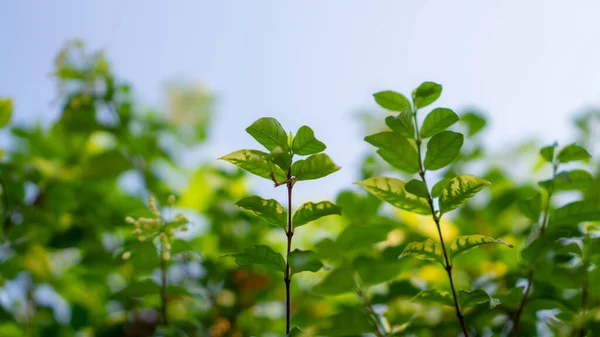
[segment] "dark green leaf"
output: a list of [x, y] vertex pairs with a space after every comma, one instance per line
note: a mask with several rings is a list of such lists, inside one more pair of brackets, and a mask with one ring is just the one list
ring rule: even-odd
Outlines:
[[497, 306], [500, 302], [499, 300], [490, 296], [485, 290], [481, 289], [477, 289], [470, 291], [460, 290], [458, 295], [460, 304], [463, 309], [479, 304], [489, 302], [490, 310]]
[[292, 223], [295, 228], [299, 227], [313, 221], [325, 216], [337, 214], [337, 215], [341, 215], [341, 208], [338, 206], [328, 201], [322, 201], [318, 203], [308, 202], [303, 204], [298, 208], [294, 214]]
[[443, 256], [443, 252], [440, 244], [435, 242], [430, 239], [428, 239], [422, 242], [410, 242], [404, 249], [402, 253], [398, 258], [402, 258], [408, 256], [413, 256], [423, 260], [428, 260], [438, 262], [443, 266], [445, 265]]
[[385, 121], [387, 126], [395, 132], [404, 137], [411, 139], [415, 138], [415, 130], [413, 122], [413, 116], [409, 109], [407, 108], [397, 116], [390, 116], [386, 117]]
[[104, 152], [90, 158], [82, 164], [81, 168], [82, 172], [82, 177], [85, 179], [111, 179], [132, 168], [131, 164], [122, 153], [116, 150]]
[[371, 257], [359, 256], [353, 262], [354, 268], [359, 275], [363, 285], [368, 286], [390, 281], [397, 277], [403, 270], [403, 264], [399, 261], [383, 261]]
[[432, 82], [423, 82], [413, 93], [413, 100], [416, 108], [421, 108], [426, 106], [436, 101], [440, 97], [442, 90], [442, 86], [436, 83]]
[[132, 297], [143, 297], [149, 295], [154, 295], [159, 294], [160, 290], [159, 285], [150, 279], [144, 279], [146, 280], [138, 281], [134, 282], [129, 285], [116, 294], [114, 295], [119, 296]]
[[454, 306], [454, 302], [452, 296], [448, 292], [432, 289], [430, 290], [425, 290], [420, 292], [412, 298], [412, 300], [421, 301], [434, 302], [443, 305], [450, 306]]
[[434, 135], [427, 145], [427, 151], [425, 156], [424, 165], [427, 170], [438, 170], [452, 163], [459, 155], [464, 141], [464, 137], [462, 134], [450, 131], [444, 131]]
[[342, 251], [354, 251], [366, 248], [370, 248], [373, 244], [384, 241], [386, 240], [389, 232], [393, 229], [391, 226], [383, 225], [370, 225], [354, 224], [347, 227], [339, 235], [336, 241], [336, 246]]
[[558, 145], [557, 143], [552, 144], [552, 145], [544, 147], [540, 149], [540, 154], [544, 160], [550, 163], [552, 163], [554, 159], [554, 155], [555, 149]]
[[385, 201], [398, 208], [419, 214], [431, 214], [431, 210], [427, 200], [410, 193], [407, 193], [404, 188], [405, 182], [394, 178], [382, 177], [375, 177], [356, 183], [362, 186], [375, 196]]
[[592, 186], [594, 181], [592, 175], [588, 172], [582, 169], [577, 169], [569, 171], [563, 171], [558, 174], [555, 179], [542, 181], [538, 183], [543, 189], [549, 190], [551, 185], [554, 191], [586, 190]]
[[460, 236], [456, 238], [454, 242], [450, 246], [448, 253], [449, 253], [449, 258], [452, 259], [459, 255], [463, 254], [468, 251], [472, 249], [480, 246], [486, 244], [502, 244], [513, 249], [513, 245], [509, 244], [502, 240], [489, 237], [482, 235], [476, 234], [474, 235]]
[[572, 224], [577, 224], [586, 221], [600, 221], [600, 202], [597, 200], [584, 200], [582, 201], [575, 201], [555, 210], [555, 211], [550, 217], [550, 224], [558, 226]]
[[409, 173], [414, 173], [418, 172], [420, 168], [419, 163], [419, 157], [416, 148], [405, 138], [394, 132], [385, 131], [365, 137], [365, 141], [379, 148], [378, 153], [384, 160], [394, 167]]
[[315, 138], [313, 130], [307, 126], [301, 126], [293, 140], [292, 147], [294, 154], [303, 155], [309, 155], [321, 152], [326, 149], [326, 145], [320, 141]]
[[285, 270], [285, 261], [282, 255], [273, 251], [271, 248], [265, 245], [254, 245], [246, 248], [243, 253], [231, 254], [225, 255], [232, 257], [238, 265], [245, 266], [256, 264], [262, 265], [269, 269], [284, 272]]
[[369, 318], [362, 309], [355, 309], [357, 310], [346, 311], [332, 316], [326, 317], [321, 320], [317, 329], [317, 335], [322, 336], [329, 336], [333, 337], [338, 336], [358, 336], [369, 333], [374, 331], [374, 329]]
[[297, 327], [295, 327], [291, 329], [289, 334], [284, 337], [313, 337], [313, 335], [303, 331], [299, 328]]
[[267, 200], [257, 196], [253, 196], [242, 199], [235, 204], [240, 207], [251, 211], [266, 221], [284, 229], [285, 230], [287, 226], [287, 212], [280, 203], [273, 199], [269, 199]]
[[427, 188], [423, 182], [419, 180], [414, 179], [405, 184], [404, 189], [409, 193], [411, 193], [419, 197], [426, 198], [428, 198], [428, 192]]
[[277, 165], [280, 168], [285, 172], [289, 171], [291, 167], [292, 163], [292, 156], [289, 152], [285, 152], [279, 147], [276, 148], [271, 152], [269, 157], [270, 161]]
[[312, 291], [318, 294], [325, 295], [337, 295], [353, 291], [355, 285], [354, 276], [352, 272], [349, 268], [339, 268], [333, 270], [326, 275], [323, 279], [312, 288]]
[[557, 160], [562, 163], [565, 163], [575, 161], [587, 161], [591, 157], [589, 153], [582, 147], [575, 144], [570, 144], [562, 149], [557, 156]]
[[401, 112], [406, 109], [410, 110], [411, 106], [410, 101], [403, 95], [399, 93], [392, 91], [384, 91], [373, 94], [376, 102], [382, 107], [389, 110]]
[[218, 159], [227, 161], [255, 175], [271, 180], [272, 171], [277, 181], [283, 181], [287, 180], [287, 175], [280, 167], [273, 164], [269, 159], [269, 154], [256, 150], [243, 149], [229, 154]]
[[13, 100], [0, 98], [0, 129], [6, 126], [9, 122], [11, 118], [13, 107], [12, 101]]
[[322, 268], [323, 264], [319, 259], [316, 253], [312, 251], [302, 251], [297, 249], [289, 253], [289, 262], [292, 274], [300, 273], [305, 271], [316, 272]]
[[421, 130], [421, 137], [424, 139], [431, 137], [436, 134], [444, 130], [457, 122], [459, 119], [458, 115], [450, 109], [446, 108], [436, 108], [429, 113], [426, 117], [423, 123]]
[[470, 175], [461, 175], [452, 179], [445, 187], [439, 199], [440, 211], [441, 214], [445, 213], [457, 208], [484, 188], [490, 184], [489, 182], [480, 178]]
[[528, 218], [533, 221], [538, 221], [541, 213], [541, 193], [537, 192], [534, 196], [530, 198], [525, 200], [521, 200], [518, 202], [518, 206], [521, 212]]
[[431, 193], [433, 198], [435, 198], [439, 197], [442, 193], [445, 187], [450, 183], [451, 179], [445, 178], [436, 183], [433, 187]]
[[267, 117], [259, 119], [249, 126], [246, 130], [249, 134], [268, 150], [272, 151], [279, 146], [285, 153], [289, 148], [287, 134], [279, 122], [275, 118]]
[[303, 160], [299, 160], [292, 165], [291, 171], [296, 181], [316, 179], [326, 176], [339, 170], [340, 169], [326, 154], [318, 153], [310, 156]]
[[170, 254], [173, 256], [173, 255], [193, 250], [189, 243], [187, 241], [180, 239], [175, 239], [171, 244]]

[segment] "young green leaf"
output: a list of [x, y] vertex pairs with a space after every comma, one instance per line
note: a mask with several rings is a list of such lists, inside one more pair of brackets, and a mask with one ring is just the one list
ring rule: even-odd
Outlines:
[[421, 137], [424, 139], [431, 137], [436, 134], [444, 130], [459, 121], [459, 116], [450, 109], [446, 108], [436, 108], [429, 113], [426, 117], [423, 123], [421, 130]]
[[269, 154], [256, 150], [243, 149], [229, 154], [218, 159], [227, 161], [255, 175], [271, 180], [271, 175], [272, 171], [277, 181], [283, 181], [287, 180], [287, 175], [280, 167], [272, 163], [269, 159]]
[[588, 171], [581, 169], [577, 169], [569, 171], [563, 171], [557, 174], [556, 179], [552, 179], [538, 182], [540, 183], [537, 184], [548, 191], [552, 185], [553, 191], [586, 190], [592, 186], [594, 181], [593, 177]]
[[562, 149], [558, 154], [557, 158], [559, 162], [564, 163], [575, 161], [587, 161], [591, 157], [589, 153], [582, 147], [575, 144], [570, 144]]
[[443, 190], [448, 184], [451, 180], [452, 179], [444, 178], [436, 183], [433, 187], [431, 193], [433, 198], [435, 198], [439, 197], [442, 193]]
[[460, 123], [466, 125], [467, 129], [467, 134], [470, 138], [476, 134], [484, 128], [486, 124], [486, 120], [485, 117], [477, 113], [472, 112], [468, 112], [461, 115], [460, 119]]
[[588, 221], [600, 221], [600, 202], [597, 200], [583, 200], [581, 201], [576, 201], [568, 204], [555, 210], [554, 214], [550, 216], [550, 224], [558, 226], [573, 224], [575, 225], [581, 222]]
[[291, 171], [296, 181], [316, 179], [326, 176], [339, 170], [340, 168], [326, 154], [318, 153], [310, 156], [303, 160], [299, 160], [292, 165]]
[[12, 101], [13, 100], [0, 98], [0, 129], [6, 126], [9, 122], [11, 118], [13, 107]]
[[394, 178], [382, 177], [373, 177], [360, 182], [355, 183], [362, 186], [375, 196], [384, 201], [385, 201], [398, 208], [415, 213], [427, 215], [431, 213], [431, 210], [427, 200], [410, 193], [407, 193], [404, 188], [405, 182]]
[[426, 106], [436, 101], [440, 97], [442, 90], [442, 86], [436, 83], [432, 82], [423, 82], [413, 93], [413, 101], [416, 107], [417, 108], [421, 108]]
[[275, 118], [267, 117], [263, 117], [256, 121], [245, 130], [262, 145], [270, 151], [274, 150], [278, 145], [285, 152], [289, 150], [288, 143], [288, 138], [286, 133], [282, 126]]
[[339, 268], [333, 270], [326, 275], [323, 279], [312, 288], [312, 291], [318, 294], [325, 295], [336, 295], [345, 293], [353, 291], [355, 285], [353, 272], [348, 268]]
[[442, 249], [441, 245], [437, 243], [430, 239], [428, 239], [422, 242], [410, 242], [404, 249], [402, 253], [398, 258], [402, 258], [408, 256], [413, 256], [423, 260], [428, 260], [438, 262], [444, 266], [444, 261]]
[[459, 293], [459, 301], [462, 308], [467, 308], [479, 304], [489, 302], [490, 310], [497, 306], [500, 302], [499, 300], [490, 296], [485, 290], [481, 289], [476, 289], [472, 291], [460, 290]]
[[510, 248], [514, 246], [502, 240], [484, 236], [477, 234], [476, 235], [459, 236], [455, 240], [451, 245], [449, 249], [449, 254], [450, 260], [472, 249], [480, 246], [486, 244], [502, 244]]
[[413, 116], [409, 108], [407, 108], [401, 112], [398, 116], [390, 116], [386, 117], [385, 122], [387, 126], [395, 132], [404, 137], [411, 139], [415, 138], [415, 130], [413, 122]]
[[461, 175], [452, 179], [445, 187], [439, 199], [440, 211], [441, 214], [454, 210], [476, 194], [486, 186], [490, 184], [489, 182], [480, 178], [470, 175]]
[[305, 271], [316, 272], [322, 268], [323, 264], [319, 259], [316, 253], [312, 251], [302, 251], [297, 249], [289, 253], [289, 262], [292, 274], [300, 273]]
[[397, 92], [391, 91], [384, 91], [373, 94], [376, 102], [382, 107], [389, 110], [401, 112], [407, 109], [410, 111], [411, 107], [410, 101], [403, 95]]
[[517, 204], [521, 212], [528, 218], [533, 221], [538, 221], [541, 213], [541, 193], [537, 192], [534, 196], [528, 199], [524, 200], [519, 200]]
[[408, 173], [416, 173], [419, 169], [419, 157], [417, 151], [413, 145], [405, 138], [396, 133], [387, 131], [375, 134], [365, 137], [365, 141], [379, 148], [378, 153], [387, 162], [394, 167]]
[[285, 152], [279, 147], [275, 148], [270, 154], [270, 158], [269, 156], [270, 161], [277, 165], [280, 168], [285, 172], [286, 172], [291, 168], [292, 160], [292, 156], [289, 152]]
[[427, 151], [425, 156], [424, 165], [427, 170], [438, 170], [452, 163], [459, 155], [464, 141], [464, 137], [462, 134], [450, 131], [444, 131], [434, 135], [428, 143], [427, 146]]
[[269, 199], [267, 200], [257, 196], [252, 196], [243, 199], [237, 202], [236, 205], [247, 210], [251, 211], [266, 221], [279, 227], [286, 229], [287, 219], [287, 212], [280, 203], [273, 199]]
[[271, 270], [285, 272], [285, 261], [282, 255], [273, 251], [271, 248], [265, 245], [254, 245], [246, 248], [243, 253], [229, 254], [224, 256], [231, 256], [238, 265], [245, 266], [255, 264], [259, 264]]
[[421, 301], [434, 302], [443, 305], [450, 306], [454, 306], [454, 302], [452, 297], [449, 293], [445, 291], [441, 291], [433, 289], [425, 290], [420, 292], [411, 299], [414, 301]]
[[318, 219], [325, 216], [337, 214], [337, 215], [341, 215], [341, 207], [338, 206], [328, 201], [322, 201], [318, 203], [309, 202], [302, 204], [296, 211], [293, 216], [292, 222], [295, 229], [310, 222]]
[[426, 198], [428, 198], [428, 191], [426, 185], [422, 181], [414, 179], [411, 180], [405, 184], [404, 189], [409, 193], [411, 193], [419, 197]]
[[552, 144], [552, 145], [544, 147], [540, 149], [540, 154], [545, 161], [551, 163], [553, 162], [555, 149], [558, 145], [557, 143]]
[[303, 155], [309, 155], [321, 152], [326, 149], [326, 145], [320, 141], [315, 138], [313, 130], [307, 126], [302, 126], [298, 131], [295, 137], [293, 138], [292, 147], [294, 154]]

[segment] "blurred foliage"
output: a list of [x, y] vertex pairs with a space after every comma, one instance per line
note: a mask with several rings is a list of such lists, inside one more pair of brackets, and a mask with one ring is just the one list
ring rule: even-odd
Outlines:
[[[169, 85], [166, 111], [149, 110], [136, 103], [132, 88], [114, 74], [103, 52], [89, 53], [80, 41], [67, 44], [56, 57], [54, 75], [59, 92], [60, 114], [57, 120], [31, 125], [11, 124], [12, 101], [0, 98], [0, 128], [11, 136], [11, 147], [0, 147], [0, 336], [84, 337], [147, 336], [284, 336], [285, 326], [285, 286], [280, 272], [254, 265], [240, 266], [224, 255], [242, 252], [251, 245], [269, 244], [276, 252], [285, 253], [286, 241], [279, 228], [234, 204], [250, 195], [246, 175], [242, 170], [222, 169], [212, 161], [185, 168], [178, 155], [184, 147], [199, 146], [209, 137], [214, 98], [205, 87], [186, 84]], [[598, 232], [600, 184], [597, 156], [600, 120], [597, 110], [580, 113], [574, 120], [575, 141], [594, 155], [585, 161], [561, 162], [554, 175], [539, 144], [531, 142], [496, 155], [488, 153], [482, 141], [487, 119], [480, 111], [459, 112], [460, 121], [450, 128], [467, 136], [459, 159], [434, 174], [438, 180], [452, 178], [461, 173], [473, 173], [491, 183], [480, 194], [441, 220], [441, 228], [450, 243], [459, 236], [476, 233], [510, 242], [515, 249], [503, 249], [487, 245], [454, 258], [454, 280], [471, 305], [463, 311], [472, 336], [510, 336], [530, 270], [536, 270], [520, 322], [519, 336], [591, 336], [600, 334], [600, 244]], [[300, 273], [292, 279], [292, 327], [291, 336], [459, 336], [460, 330], [453, 307], [448, 306], [443, 293], [449, 289], [444, 269], [427, 260], [398, 258], [410, 241], [438, 240], [434, 222], [428, 217], [393, 208], [356, 186], [339, 192], [335, 203], [342, 208], [342, 216], [332, 215], [296, 229], [293, 248], [314, 251], [325, 267], [315, 273]], [[384, 174], [410, 181], [409, 175], [392, 170], [391, 166], [371, 151], [365, 154], [357, 181]], [[390, 113], [367, 114], [365, 135], [386, 129], [381, 117]], [[146, 239], [142, 240], [135, 224], [142, 219], [156, 219], [152, 203], [156, 202], [161, 227], [144, 229], [145, 220], [138, 224]], [[540, 237], [538, 227], [544, 209], [550, 210], [547, 231]], [[187, 182], [176, 189], [164, 177], [179, 176]], [[474, 289], [483, 289], [491, 297], [485, 300]], [[168, 241], [162, 241], [160, 232], [170, 233]], [[160, 319], [163, 305], [169, 322]], [[439, 293], [422, 291], [438, 289]]]

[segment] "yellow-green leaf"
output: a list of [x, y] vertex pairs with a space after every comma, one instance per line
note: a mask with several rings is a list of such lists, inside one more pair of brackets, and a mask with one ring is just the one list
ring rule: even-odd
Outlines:
[[279, 122], [275, 118], [267, 117], [258, 119], [245, 130], [262, 145], [270, 151], [273, 150], [279, 146], [284, 152], [289, 150], [287, 134]]
[[257, 196], [253, 196], [242, 199], [235, 204], [240, 207], [251, 211], [268, 222], [284, 229], [286, 229], [287, 221], [287, 212], [280, 203], [273, 199], [269, 199], [267, 200]]
[[271, 180], [272, 171], [277, 181], [283, 181], [287, 180], [287, 175], [281, 168], [273, 163], [269, 159], [269, 154], [256, 150], [243, 149], [229, 154], [218, 159], [227, 161], [255, 175]]
[[295, 228], [299, 227], [313, 221], [325, 216], [337, 214], [337, 215], [341, 215], [341, 207], [338, 206], [328, 201], [322, 201], [317, 203], [309, 202], [303, 204], [298, 208], [294, 214], [292, 223]]
[[570, 144], [558, 152], [557, 156], [557, 160], [562, 163], [564, 163], [581, 160], [586, 161], [591, 157], [587, 150], [582, 147], [575, 144]]
[[461, 308], [465, 309], [472, 306], [483, 303], [489, 302], [490, 308], [491, 309], [500, 304], [499, 300], [490, 296], [485, 290], [481, 289], [476, 289], [472, 291], [460, 290], [458, 295], [460, 304], [461, 304]]
[[419, 157], [416, 148], [405, 138], [395, 132], [385, 131], [365, 137], [365, 141], [379, 148], [378, 153], [384, 160], [397, 169], [410, 173], [414, 173], [418, 172], [420, 168], [419, 163]]
[[292, 165], [291, 171], [296, 181], [317, 179], [326, 176], [339, 170], [340, 168], [326, 154], [318, 153], [310, 156], [303, 160], [299, 160]]
[[421, 137], [424, 139], [431, 137], [436, 134], [444, 130], [459, 121], [459, 116], [450, 109], [446, 108], [436, 108], [429, 113], [426, 117], [423, 123], [421, 130]]
[[285, 270], [285, 261], [282, 255], [273, 251], [271, 248], [265, 245], [254, 245], [246, 248], [243, 253], [229, 254], [224, 256], [231, 256], [238, 265], [245, 266], [254, 264], [258, 264], [272, 270], [284, 272]]
[[13, 109], [13, 104], [11, 99], [8, 99], [0, 98], [0, 128], [2, 128], [8, 124], [11, 118], [12, 113]]
[[459, 155], [464, 141], [464, 137], [462, 134], [450, 131], [444, 131], [434, 135], [428, 143], [427, 146], [427, 150], [424, 161], [424, 165], [427, 170], [438, 170], [452, 163]]
[[460, 206], [490, 183], [487, 181], [472, 175], [461, 175], [456, 177], [455, 177], [446, 185], [441, 194], [439, 201], [441, 214], [448, 212]]
[[390, 116], [386, 117], [385, 122], [387, 126], [395, 132], [404, 137], [411, 139], [415, 138], [415, 130], [413, 122], [413, 115], [409, 108], [405, 108], [398, 116]]
[[362, 186], [375, 196], [382, 200], [387, 202], [396, 207], [404, 210], [419, 214], [431, 214], [431, 210], [429, 204], [426, 199], [407, 192], [404, 188], [405, 182], [398, 179], [385, 177], [374, 177], [355, 183]]
[[428, 239], [422, 242], [410, 242], [404, 249], [402, 253], [398, 258], [402, 258], [408, 256], [413, 256], [420, 259], [425, 260], [435, 261], [440, 263], [440, 264], [444, 265], [443, 251], [441, 245], [437, 243], [430, 239]]
[[293, 139], [292, 147], [294, 154], [303, 155], [310, 155], [316, 153], [322, 152], [326, 149], [326, 145], [320, 141], [315, 138], [313, 130], [307, 126], [301, 126], [296, 135]]
[[411, 109], [411, 105], [409, 100], [403, 95], [397, 92], [393, 91], [384, 91], [373, 94], [375, 101], [382, 107], [389, 110], [394, 111], [402, 112], [406, 109]]
[[421, 301], [434, 302], [443, 305], [450, 306], [454, 306], [454, 302], [452, 296], [449, 292], [432, 289], [430, 290], [425, 290], [420, 292], [412, 298], [412, 300]]
[[489, 237], [483, 235], [475, 234], [477, 235], [458, 236], [455, 240], [450, 246], [448, 251], [450, 259], [462, 254], [474, 248], [487, 244], [502, 244], [510, 248], [514, 246], [502, 240]]
[[413, 101], [416, 107], [417, 108], [421, 108], [426, 106], [436, 101], [440, 97], [442, 90], [442, 86], [436, 83], [432, 82], [423, 82], [413, 93]]

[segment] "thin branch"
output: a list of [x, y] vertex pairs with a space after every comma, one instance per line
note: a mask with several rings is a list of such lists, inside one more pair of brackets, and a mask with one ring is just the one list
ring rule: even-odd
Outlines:
[[381, 326], [381, 321], [378, 314], [374, 310], [368, 299], [367, 295], [364, 291], [360, 277], [356, 272], [354, 276], [355, 284], [355, 291], [357, 295], [361, 301], [364, 309], [371, 319], [371, 322], [375, 329], [375, 334], [379, 337], [386, 337], [387, 333], [385, 327]]
[[[293, 233], [292, 218], [292, 196], [293, 180], [291, 177], [291, 170], [288, 174], [288, 179], [286, 183], [287, 187], [288, 203], [288, 220], [286, 233], [287, 239], [286, 265], [285, 272], [285, 278], [284, 278], [286, 289], [286, 334], [289, 334], [290, 330], [291, 316], [291, 296], [290, 291], [291, 275], [290, 270], [289, 257], [291, 249]], [[271, 173], [272, 177], [275, 182], [276, 186], [278, 185], [272, 172]]]

